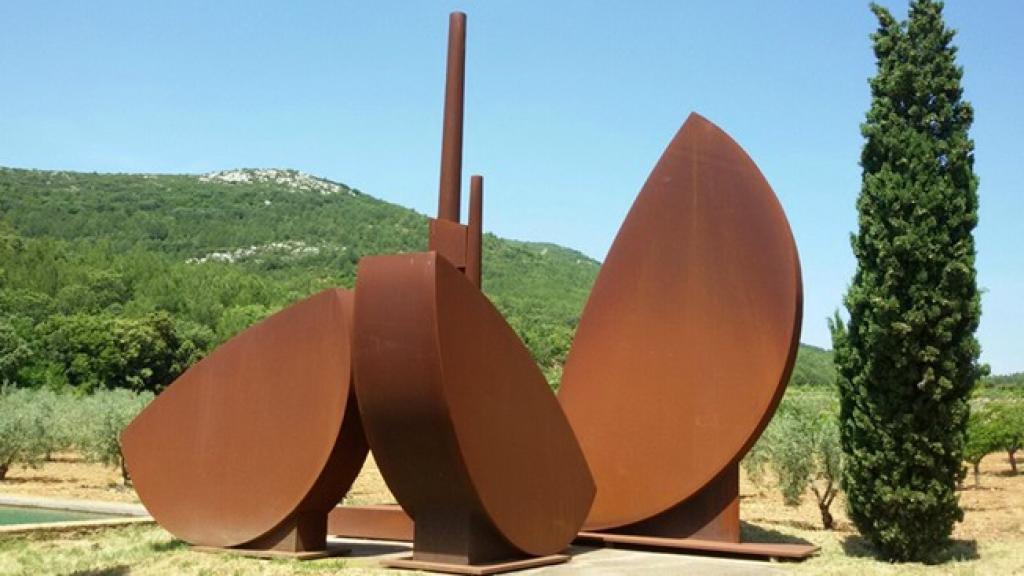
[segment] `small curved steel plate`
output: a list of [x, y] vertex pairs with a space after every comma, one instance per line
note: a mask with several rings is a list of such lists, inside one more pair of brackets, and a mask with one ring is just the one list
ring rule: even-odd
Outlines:
[[486, 297], [459, 271], [435, 252], [364, 258], [360, 263], [356, 287], [354, 356], [357, 394], [367, 438], [384, 477], [400, 504], [418, 523], [429, 517], [432, 525], [461, 526], [469, 518], [485, 518], [514, 548], [531, 555], [551, 555], [568, 545], [583, 522], [595, 491], [583, 454], [556, 399], [523, 344]]
[[322, 510], [325, 515], [344, 496], [366, 457], [366, 447], [355, 409], [346, 410], [350, 397], [351, 292], [333, 288], [298, 302], [234, 337], [190, 369], [161, 394], [127, 427], [122, 436], [126, 462], [140, 499], [157, 521], [175, 536], [194, 544], [224, 547], [242, 545], [268, 533], [298, 511]]
[[700, 116], [693, 113], [673, 139], [649, 177], [626, 218], [599, 273], [581, 320], [565, 367], [559, 397], [586, 455], [599, 490], [586, 524], [588, 529], [612, 528], [644, 520], [686, 500], [747, 451], [771, 417], [788, 380], [798, 345], [802, 310], [802, 291], [799, 261], [791, 231], [778, 200], [752, 160], [726, 133]]

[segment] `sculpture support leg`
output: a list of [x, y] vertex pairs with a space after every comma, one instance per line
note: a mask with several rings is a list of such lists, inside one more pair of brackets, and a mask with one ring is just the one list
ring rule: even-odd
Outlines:
[[414, 539], [413, 560], [429, 562], [460, 564], [483, 564], [524, 558], [525, 556], [507, 543], [486, 520], [471, 515], [467, 516], [443, 515], [423, 515], [414, 525], [415, 535]]
[[418, 515], [420, 519], [415, 522], [413, 548], [413, 556], [404, 558], [390, 559], [381, 562], [385, 566], [391, 568], [474, 575], [495, 574], [566, 562], [570, 556], [559, 554], [536, 557], [525, 555], [509, 544], [485, 518], [472, 514], [453, 514], [447, 511]]
[[301, 511], [294, 514], [268, 533], [247, 544], [235, 547], [194, 546], [192, 549], [200, 552], [230, 554], [266, 559], [281, 558], [296, 560], [312, 560], [345, 554], [350, 551], [346, 548], [327, 544], [327, 513], [320, 511]]
[[246, 549], [267, 550], [290, 553], [324, 551], [326, 547], [327, 525], [327, 515], [322, 512], [298, 512], [269, 533], [241, 547]]
[[803, 559], [817, 551], [818, 546], [794, 543], [759, 543], [741, 542], [739, 514], [739, 464], [731, 464], [702, 489], [683, 502], [647, 520], [610, 530], [597, 532], [580, 532], [578, 542], [649, 547], [670, 550], [768, 558]]
[[739, 475], [738, 464], [732, 464], [725, 469], [706, 486], [688, 499], [664, 512], [647, 520], [610, 531], [617, 533], [674, 538], [693, 538], [729, 542], [740, 542], [739, 503]]

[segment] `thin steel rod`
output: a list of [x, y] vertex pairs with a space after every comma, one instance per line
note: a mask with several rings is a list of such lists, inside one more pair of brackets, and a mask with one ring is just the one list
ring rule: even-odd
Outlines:
[[482, 229], [483, 177], [479, 175], [472, 175], [471, 179], [469, 207], [466, 264], [465, 274], [478, 288], [482, 287]]

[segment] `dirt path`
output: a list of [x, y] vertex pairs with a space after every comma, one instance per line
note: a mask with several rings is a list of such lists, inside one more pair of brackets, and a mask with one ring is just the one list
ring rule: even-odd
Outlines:
[[[960, 491], [961, 503], [965, 511], [965, 520], [955, 528], [954, 538], [963, 540], [1018, 539], [1024, 532], [1024, 474], [1011, 477], [1005, 454], [992, 454], [982, 462], [981, 488], [974, 488], [972, 476], [968, 476], [965, 489]], [[36, 469], [16, 467], [8, 473], [8, 478], [0, 482], [0, 494], [124, 502], [139, 502], [134, 491], [121, 485], [117, 469], [84, 462], [74, 454], [61, 454], [55, 461], [46, 463]], [[756, 486], [743, 474], [741, 482], [741, 517], [747, 525], [787, 533], [820, 533], [820, 517], [812, 494], [806, 494], [800, 506], [786, 507], [770, 479]], [[395, 503], [371, 457], [370, 457], [344, 502], [355, 504]], [[838, 536], [856, 533], [846, 516], [841, 494], [833, 506]]]

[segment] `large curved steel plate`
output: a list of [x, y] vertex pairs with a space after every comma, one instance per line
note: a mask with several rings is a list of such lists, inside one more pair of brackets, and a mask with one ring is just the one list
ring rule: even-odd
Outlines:
[[309, 509], [328, 511], [342, 498], [358, 472], [367, 452], [355, 409], [351, 409], [342, 434], [350, 390], [351, 293], [333, 288], [298, 302], [232, 338], [186, 372], [148, 406], [126, 429], [122, 436], [126, 461], [140, 499], [158, 522], [176, 536], [195, 544], [226, 547], [245, 544], [272, 530], [297, 511]]
[[763, 430], [781, 397], [796, 354], [802, 311], [802, 289], [798, 256], [787, 220], [775, 195], [752, 160], [726, 133], [705, 119], [693, 113], [678, 132], [651, 173], [624, 222], [599, 273], [581, 320], [565, 367], [559, 397], [586, 455], [599, 490], [586, 524], [589, 529], [611, 528], [647, 519], [689, 498], [731, 463], [737, 461]]
[[369, 445], [388, 484], [400, 504], [418, 524], [428, 518], [433, 525], [461, 526], [470, 518], [485, 518], [514, 548], [531, 555], [549, 555], [567, 546], [582, 524], [594, 494], [594, 486], [578, 443], [551, 390], [523, 344], [486, 297], [445, 259], [433, 252], [364, 258], [360, 263], [356, 287], [354, 355], [357, 397]]

